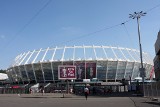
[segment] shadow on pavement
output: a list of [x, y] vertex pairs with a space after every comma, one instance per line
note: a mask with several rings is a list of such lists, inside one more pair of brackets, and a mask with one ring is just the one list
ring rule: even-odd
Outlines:
[[142, 102], [145, 103], [153, 105], [159, 105], [160, 107], [160, 102], [156, 101], [158, 102]]

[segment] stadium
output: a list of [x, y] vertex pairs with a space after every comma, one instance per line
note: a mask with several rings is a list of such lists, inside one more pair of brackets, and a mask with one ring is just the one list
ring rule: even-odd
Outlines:
[[[140, 69], [140, 60], [139, 56], [140, 52], [138, 50], [134, 49], [120, 47], [106, 46], [88, 46], [82, 45], [84, 46], [67, 46], [50, 48], [35, 50], [22, 53], [17, 56], [14, 60], [11, 66], [7, 69], [7, 73], [10, 81], [12, 83], [28, 83], [26, 82], [33, 83], [55, 83], [63, 81], [59, 78], [58, 74], [59, 70], [59, 66], [74, 66], [75, 68], [75, 75], [74, 82], [83, 82], [83, 80], [91, 80], [96, 78], [97, 80], [107, 82], [115, 82], [123, 80], [121, 79], [130, 80], [134, 80], [135, 78], [140, 76], [139, 67]], [[145, 79], [150, 79], [153, 65], [152, 59], [149, 55], [148, 53], [142, 52], [143, 58], [143, 63], [145, 70]]]

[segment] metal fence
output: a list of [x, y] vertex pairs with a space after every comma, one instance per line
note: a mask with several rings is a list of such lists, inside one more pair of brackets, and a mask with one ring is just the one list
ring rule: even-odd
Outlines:
[[155, 83], [151, 83], [145, 84], [144, 89], [145, 87], [144, 92], [144, 96], [152, 98], [160, 98], [160, 82], [153, 82]]

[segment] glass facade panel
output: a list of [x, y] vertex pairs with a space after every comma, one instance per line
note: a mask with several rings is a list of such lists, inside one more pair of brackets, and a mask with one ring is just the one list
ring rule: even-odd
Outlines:
[[21, 76], [19, 70], [19, 68], [18, 67], [14, 67], [14, 68], [16, 75], [20, 77]]
[[107, 66], [107, 61], [98, 61], [97, 64], [97, 78], [100, 80], [106, 80], [106, 76]]
[[35, 80], [35, 77], [33, 71], [32, 66], [33, 65], [29, 64], [24, 66], [26, 66], [26, 68], [30, 81]]
[[12, 68], [11, 70], [10, 68], [10, 73], [12, 76], [13, 83], [14, 82], [18, 81], [17, 80], [16, 74], [14, 70], [14, 68]]
[[118, 61], [108, 61], [108, 65], [107, 63], [108, 67], [107, 76], [107, 79], [114, 80], [116, 76], [117, 62]]
[[132, 75], [134, 64], [134, 62], [127, 62], [126, 72], [125, 77], [126, 80], [129, 80]]
[[12, 72], [13, 72], [12, 69], [8, 69], [7, 72], [6, 72], [11, 83], [12, 81], [13, 83]]
[[27, 75], [25, 69], [23, 65], [18, 67], [20, 68], [18, 69], [20, 69], [23, 81], [28, 81]]
[[140, 74], [139, 70], [140, 66], [140, 63], [135, 63], [133, 71], [132, 78], [133, 79], [139, 76]]
[[145, 69], [146, 77], [150, 79], [150, 75], [152, 70], [152, 66], [148, 64], [146, 64]]
[[67, 62], [63, 62], [63, 65], [73, 65], [73, 64], [72, 60], [71, 62], [69, 61], [65, 61]]
[[18, 82], [22, 82], [22, 77], [20, 72], [18, 66], [14, 68], [15, 70], [17, 81]]
[[126, 66], [126, 62], [118, 62], [117, 73], [117, 78], [115, 79], [122, 80], [124, 77]]
[[41, 65], [39, 64], [35, 64], [33, 65], [34, 67], [36, 77], [38, 84], [40, 82], [44, 82], [44, 80], [42, 72]]
[[51, 63], [43, 63], [42, 65], [45, 79], [47, 81], [53, 81], [53, 76], [51, 67]]
[[58, 65], [62, 65], [62, 63], [60, 62], [52, 62], [53, 67], [54, 79], [54, 80], [58, 80]]

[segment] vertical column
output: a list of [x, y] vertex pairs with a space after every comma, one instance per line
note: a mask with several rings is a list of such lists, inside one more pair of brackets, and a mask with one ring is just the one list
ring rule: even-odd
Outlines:
[[54, 75], [53, 64], [52, 65], [53, 62], [51, 60], [51, 67], [53, 80], [54, 82]]
[[35, 72], [34, 65], [32, 63], [32, 67], [33, 73], [34, 74], [36, 83], [37, 83], [37, 78]]
[[126, 70], [128, 63], [128, 61], [126, 61], [125, 71], [124, 78], [126, 77]]
[[117, 61], [116, 73], [115, 78], [115, 83], [117, 79], [118, 65], [119, 61]]
[[107, 63], [106, 67], [107, 65], [106, 72], [106, 83], [108, 80], [107, 76], [108, 74], [108, 61], [107, 59]]
[[135, 70], [135, 63], [137, 62], [134, 62], [133, 67], [131, 78], [131, 81], [133, 79], [133, 75]]
[[16, 78], [16, 83], [17, 81], [19, 85], [19, 81], [18, 76], [15, 70], [15, 67], [13, 67], [13, 70], [15, 74]]
[[25, 63], [24, 65], [24, 68], [27, 76], [28, 82], [30, 82], [30, 78], [29, 78], [28, 74]]
[[44, 81], [44, 84], [46, 82], [44, 74], [43, 66], [41, 62], [40, 62], [42, 73]]
[[98, 61], [96, 59], [96, 77], [94, 78], [97, 78], [97, 63]]
[[53, 81], [55, 81], [54, 74], [53, 62], [55, 61], [53, 61], [57, 48], [58, 47], [54, 48], [54, 50], [51, 60], [51, 67], [52, 71]]
[[21, 78], [24, 85], [24, 82], [21, 71], [19, 65], [18, 68], [20, 75]]

